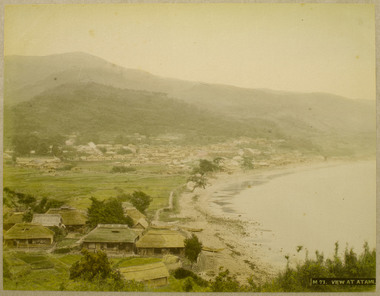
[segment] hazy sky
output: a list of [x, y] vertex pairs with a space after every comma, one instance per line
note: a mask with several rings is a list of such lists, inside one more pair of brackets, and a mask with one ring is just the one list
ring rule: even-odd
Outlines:
[[334, 93], [352, 98], [375, 99], [375, 26], [373, 5], [347, 4], [105, 4], [63, 5], [50, 4], [44, 5], [7, 5], [5, 9], [5, 55], [45, 55], [76, 51], [84, 51], [125, 67], [141, 69], [162, 76], [198, 81], [227, 84], [251, 88], [264, 88], [312, 92], [317, 91]]

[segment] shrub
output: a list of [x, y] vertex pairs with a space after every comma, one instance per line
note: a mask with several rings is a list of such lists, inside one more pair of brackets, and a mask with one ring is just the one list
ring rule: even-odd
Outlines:
[[202, 247], [202, 243], [201, 243], [196, 235], [192, 234], [191, 238], [188, 238], [184, 240], [185, 251], [185, 255], [190, 261], [192, 263], [196, 262], [199, 254], [200, 254]]
[[124, 173], [136, 171], [136, 168], [132, 167], [120, 166], [113, 166], [112, 170], [111, 168], [111, 173]]
[[197, 275], [193, 272], [189, 270], [182, 268], [177, 268], [174, 272], [174, 274], [173, 274], [176, 279], [181, 279], [188, 278], [188, 277], [192, 278], [197, 285], [202, 286], [204, 287], [208, 285], [208, 282]]

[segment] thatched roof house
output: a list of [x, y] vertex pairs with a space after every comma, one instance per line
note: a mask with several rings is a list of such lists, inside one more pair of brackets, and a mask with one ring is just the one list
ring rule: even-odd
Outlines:
[[185, 237], [176, 231], [170, 230], [150, 229], [136, 244], [136, 246], [139, 254], [143, 255], [164, 254], [169, 254], [167, 253], [175, 254], [184, 255], [184, 243]]
[[40, 224], [46, 227], [55, 227], [53, 226], [59, 227], [63, 227], [62, 219], [61, 215], [57, 214], [34, 214], [33, 216], [32, 223], [36, 224]]
[[57, 214], [61, 215], [63, 223], [69, 231], [83, 231], [86, 225], [87, 219], [86, 215], [82, 212], [74, 208], [72, 208], [67, 206], [63, 206], [59, 208], [52, 208], [47, 211], [46, 214]]
[[27, 223], [17, 223], [7, 231], [4, 235], [4, 239], [5, 243], [9, 246], [18, 247], [31, 247], [36, 246], [51, 245], [53, 242], [54, 232], [47, 228], [39, 224]]
[[127, 225], [117, 224], [99, 224], [95, 229], [90, 232], [87, 236], [82, 239], [83, 243], [83, 247], [92, 250], [102, 250], [118, 252], [125, 252], [129, 253], [134, 252], [135, 248], [135, 244], [138, 238], [138, 234], [131, 229]]
[[134, 224], [133, 228], [144, 230], [147, 228], [148, 228], [149, 224], [144, 218], [142, 218], [138, 220], [136, 224]]
[[122, 276], [127, 280], [134, 280], [138, 282], [142, 282], [145, 284], [152, 286], [163, 286], [168, 284], [169, 273], [164, 263], [160, 262], [155, 263], [121, 268], [119, 270]]
[[25, 213], [26, 212], [14, 212], [10, 214], [9, 215], [9, 216], [5, 218], [4, 217], [3, 228], [6, 230], [10, 229], [11, 227], [17, 223], [23, 223], [23, 217]]
[[146, 216], [143, 214], [132, 205], [131, 203], [127, 202], [123, 202], [122, 205], [124, 211], [124, 215], [129, 217], [132, 218], [134, 224], [136, 224], [142, 218], [146, 220]]

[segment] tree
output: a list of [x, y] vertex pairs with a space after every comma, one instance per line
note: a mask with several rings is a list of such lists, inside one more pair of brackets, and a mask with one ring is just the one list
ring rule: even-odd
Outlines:
[[100, 251], [95, 253], [91, 253], [85, 249], [82, 249], [81, 254], [82, 252], [83, 257], [78, 261], [73, 264], [70, 269], [70, 279], [82, 278], [86, 280], [92, 280], [94, 277], [99, 276], [103, 279], [105, 279], [111, 276], [113, 271], [107, 256], [104, 252]]
[[202, 243], [201, 243], [196, 235], [192, 234], [191, 238], [189, 238], [185, 239], [184, 243], [185, 247], [185, 254], [186, 258], [188, 258], [191, 263], [192, 264], [197, 261], [198, 255], [200, 254], [202, 247]]
[[219, 170], [220, 168], [219, 164], [221, 159], [219, 158], [215, 158], [215, 161], [211, 161], [204, 159], [200, 159], [199, 162], [199, 167], [194, 168], [193, 173], [195, 174], [199, 173], [199, 174], [203, 175], [209, 172], [214, 172]]
[[251, 157], [244, 156], [243, 159], [242, 163], [241, 165], [243, 169], [245, 169], [250, 170], [254, 168], [253, 162], [251, 161], [253, 161]]
[[149, 206], [152, 200], [152, 197], [141, 191], [135, 191], [127, 197], [129, 198], [129, 199], [133, 206], [136, 207], [139, 211], [144, 213], [145, 211]]
[[33, 211], [29, 209], [29, 210], [24, 213], [22, 219], [23, 222], [27, 222], [28, 223], [32, 221], [33, 217]]
[[100, 201], [93, 197], [91, 197], [92, 204], [88, 210], [88, 224], [93, 227], [94, 227], [101, 223], [108, 224], [126, 224], [133, 227], [133, 220], [129, 217], [124, 216], [124, 212], [122, 206], [121, 201], [115, 198], [113, 198], [107, 201]]
[[188, 180], [189, 181], [194, 183], [194, 188], [193, 186], [192, 192], [197, 188], [201, 188], [205, 189], [205, 188], [207, 184], [207, 179], [204, 175], [198, 174], [196, 174], [189, 177]]

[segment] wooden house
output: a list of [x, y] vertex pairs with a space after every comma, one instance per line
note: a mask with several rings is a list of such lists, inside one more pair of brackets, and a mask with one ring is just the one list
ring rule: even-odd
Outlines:
[[86, 228], [87, 216], [82, 212], [74, 208], [72, 208], [67, 206], [63, 206], [59, 208], [52, 208], [47, 211], [46, 214], [57, 214], [61, 215], [62, 219], [62, 221], [68, 231], [79, 232], [84, 232]]
[[184, 255], [184, 243], [185, 237], [176, 231], [163, 229], [149, 229], [136, 244], [138, 254], [145, 255], [155, 255], [167, 254]]
[[53, 243], [54, 235], [53, 231], [39, 224], [27, 223], [17, 223], [8, 230], [4, 235], [4, 241], [7, 246], [14, 247], [43, 247], [49, 246]]
[[113, 252], [134, 253], [135, 249], [135, 244], [138, 238], [138, 234], [131, 229], [127, 225], [117, 224], [100, 224], [86, 236], [82, 240], [83, 244], [81, 245], [86, 249], [95, 251], [100, 250], [108, 251]]
[[46, 227], [56, 227], [63, 228], [64, 226], [63, 221], [61, 215], [57, 214], [34, 214], [33, 216], [32, 223], [42, 225]]
[[155, 287], [160, 286], [164, 286], [168, 284], [169, 273], [164, 263], [160, 262], [156, 262], [158, 263], [146, 264], [142, 265], [119, 268], [120, 273], [125, 279], [130, 281], [132, 280], [143, 283], [147, 285]]

